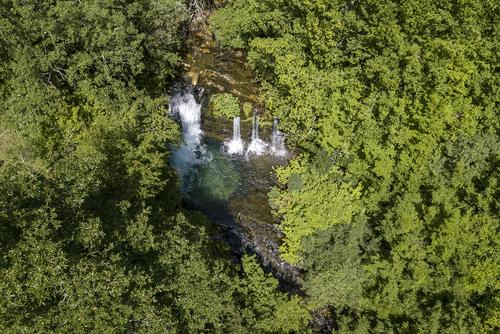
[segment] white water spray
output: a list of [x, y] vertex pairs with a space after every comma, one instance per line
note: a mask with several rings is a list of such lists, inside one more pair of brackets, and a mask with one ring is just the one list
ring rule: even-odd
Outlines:
[[203, 133], [201, 129], [201, 104], [197, 102], [191, 90], [186, 91], [180, 91], [172, 96], [170, 107], [171, 113], [178, 115], [182, 124], [183, 142], [181, 146], [172, 153], [172, 165], [184, 176], [190, 172], [193, 166], [202, 163], [206, 159], [205, 148], [200, 141]]
[[287, 151], [285, 147], [285, 136], [282, 132], [278, 130], [278, 120], [276, 117], [273, 122], [273, 128], [271, 140], [271, 144], [270, 151], [273, 155], [282, 157], [286, 156], [288, 152]]
[[268, 146], [268, 144], [259, 138], [258, 129], [259, 131], [259, 125], [258, 118], [257, 114], [254, 114], [252, 125], [253, 125], [252, 132], [252, 139], [250, 144], [247, 150], [246, 155], [261, 155], [265, 153]]
[[242, 138], [241, 140], [240, 125], [240, 121], [241, 121], [240, 117], [235, 117], [233, 121], [233, 139], [226, 143], [227, 151], [228, 154], [242, 154], [244, 150], [244, 144]]

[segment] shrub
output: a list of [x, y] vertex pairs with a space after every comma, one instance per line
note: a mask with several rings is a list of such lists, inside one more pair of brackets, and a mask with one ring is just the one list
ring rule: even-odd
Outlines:
[[240, 112], [240, 105], [238, 99], [234, 95], [227, 93], [219, 94], [213, 96], [211, 100], [213, 107], [212, 111], [214, 116], [219, 117], [223, 116], [230, 119], [239, 116]]

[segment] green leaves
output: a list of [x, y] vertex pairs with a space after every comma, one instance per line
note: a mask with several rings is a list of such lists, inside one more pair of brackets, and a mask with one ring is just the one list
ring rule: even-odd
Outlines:
[[354, 216], [362, 212], [359, 199], [361, 194], [361, 188], [340, 183], [343, 177], [341, 171], [334, 167], [324, 170], [315, 169], [303, 158], [292, 161], [290, 167], [279, 169], [277, 172], [280, 182], [285, 184], [300, 175], [300, 187], [291, 187], [288, 192], [275, 191], [270, 194], [272, 205], [277, 208], [276, 213], [283, 217], [280, 227], [286, 235], [281, 249], [283, 258], [292, 263], [299, 262], [298, 254], [302, 240], [317, 231], [325, 230], [334, 225], [341, 224], [350, 224]]
[[214, 116], [220, 117], [224, 117], [230, 119], [240, 116], [240, 104], [238, 99], [234, 96], [228, 93], [224, 93], [222, 94], [216, 94], [211, 97], [211, 102], [213, 106], [212, 113], [213, 111]]
[[[175, 172], [169, 165], [169, 147], [179, 141], [179, 128], [166, 112], [165, 83], [176, 74], [180, 45], [179, 32], [181, 25], [188, 17], [184, 2], [175, 0], [154, 1], [76, 1], [4, 1], [0, 7], [0, 95], [0, 241], [0, 333], [36, 332], [226, 333], [281, 332], [302, 332], [307, 326], [309, 314], [296, 298], [290, 298], [277, 290], [277, 280], [264, 274], [256, 262], [244, 276], [229, 260], [226, 246], [215, 241], [215, 226], [200, 214], [182, 211]], [[248, 281], [245, 275], [269, 285], [265, 295], [252, 302], [255, 290], [242, 288]], [[239, 115], [239, 103], [231, 97], [222, 104], [227, 117]]]
[[278, 281], [269, 274], [265, 274], [256, 261], [255, 256], [243, 256], [242, 261], [244, 276], [241, 281], [239, 290], [242, 294], [242, 300], [246, 309], [253, 312], [253, 318], [247, 319], [246, 329], [251, 332], [268, 333], [288, 333], [306, 331], [307, 324], [310, 319], [309, 313], [301, 304], [301, 300], [296, 296], [287, 296], [281, 293], [277, 293]]
[[263, 35], [267, 36], [276, 33], [277, 36], [289, 24], [286, 20], [286, 16], [282, 11], [285, 1], [281, 0], [271, 2], [269, 1], [247, 0], [240, 0], [232, 2], [226, 7], [215, 13], [211, 20], [211, 24], [216, 32], [217, 38], [223, 46], [235, 48], [243, 48], [248, 46], [248, 44], [254, 36]]
[[[500, 98], [493, 87], [498, 86], [496, 53], [499, 47], [495, 17], [499, 11], [489, 2], [476, 1], [460, 4], [453, 2], [407, 1], [403, 4], [391, 1], [313, 1], [297, 0], [277, 3], [264, 0], [236, 0], [215, 15], [213, 27], [222, 45], [248, 48], [248, 62], [262, 82], [267, 107], [280, 118], [282, 128], [288, 133], [287, 141], [307, 152], [277, 171], [281, 188], [271, 191], [270, 200], [281, 219], [285, 238], [281, 250], [283, 258], [302, 265], [306, 271], [304, 286], [314, 307], [325, 305], [335, 306], [341, 330], [348, 333], [435, 332], [498, 332], [498, 277], [491, 274], [494, 265], [498, 266], [498, 256], [491, 250], [498, 245], [498, 204], [491, 186], [498, 184], [498, 151], [498, 118], [494, 112]], [[275, 9], [291, 24], [272, 29], [262, 29], [261, 21]], [[249, 18], [255, 23], [250, 30]]]

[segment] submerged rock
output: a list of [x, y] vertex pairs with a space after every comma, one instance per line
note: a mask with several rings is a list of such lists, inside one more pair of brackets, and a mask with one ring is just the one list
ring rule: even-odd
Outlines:
[[229, 206], [234, 215], [246, 221], [252, 221], [259, 224], [270, 224], [274, 222], [274, 218], [271, 212], [271, 209], [268, 203], [268, 199], [266, 194], [262, 192], [255, 192], [249, 194], [245, 196], [235, 197], [230, 201]]

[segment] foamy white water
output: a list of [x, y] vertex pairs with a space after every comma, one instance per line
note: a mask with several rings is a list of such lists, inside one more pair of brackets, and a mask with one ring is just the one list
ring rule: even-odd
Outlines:
[[184, 90], [174, 94], [171, 98], [171, 102], [170, 107], [171, 113], [178, 115], [182, 124], [183, 144], [172, 153], [172, 164], [183, 176], [190, 172], [191, 168], [195, 165], [203, 162], [205, 158], [205, 149], [201, 142], [203, 132], [201, 129], [201, 109], [202, 105], [197, 102], [191, 90]]
[[248, 147], [246, 153], [247, 156], [252, 155], [261, 155], [267, 152], [268, 145], [266, 142], [259, 138], [259, 132], [258, 134], [259, 127], [258, 116], [255, 114], [253, 118], [252, 138], [251, 142]]
[[285, 136], [282, 132], [278, 130], [278, 120], [276, 117], [273, 122], [273, 129], [272, 133], [271, 142], [270, 153], [276, 156], [285, 157], [288, 153], [287, 149], [286, 151], [285, 142]]
[[242, 139], [241, 140], [240, 125], [240, 117], [235, 117], [233, 121], [233, 137], [230, 141], [226, 143], [227, 151], [228, 154], [242, 154], [244, 150], [244, 143]]

